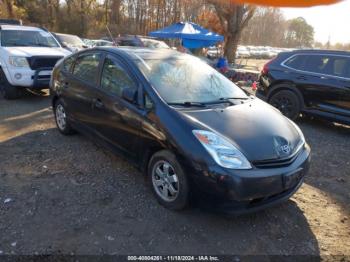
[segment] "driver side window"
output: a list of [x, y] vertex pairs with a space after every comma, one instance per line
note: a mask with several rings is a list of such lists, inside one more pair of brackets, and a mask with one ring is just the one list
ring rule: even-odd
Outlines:
[[101, 88], [106, 91], [113, 94], [118, 96], [121, 97], [122, 95], [123, 90], [127, 88], [132, 88], [136, 90], [136, 86], [137, 86], [127, 72], [123, 69], [121, 65], [114, 60], [107, 56], [104, 63], [103, 68], [101, 79]]

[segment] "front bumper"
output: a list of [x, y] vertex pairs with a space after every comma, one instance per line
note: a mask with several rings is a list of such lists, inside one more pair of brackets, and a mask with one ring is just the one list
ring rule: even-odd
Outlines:
[[208, 208], [230, 214], [238, 214], [254, 212], [285, 201], [291, 197], [298, 189], [302, 185], [305, 174], [308, 172], [310, 160], [310, 147], [306, 145], [293, 162], [287, 166], [271, 168], [254, 168], [250, 170], [230, 170], [222, 168], [218, 166], [211, 167], [196, 173], [196, 177], [193, 181], [197, 190], [201, 195], [200, 199]]
[[35, 70], [33, 70], [25, 68], [19, 68], [8, 70], [8, 75], [10, 76], [9, 81], [11, 85], [19, 87], [35, 89], [39, 89], [48, 88], [49, 86], [50, 79], [51, 77], [52, 69], [51, 67], [49, 68], [42, 68]]
[[[33, 81], [32, 88], [38, 89], [45, 88], [49, 88], [50, 81], [53, 68], [42, 68], [36, 70], [33, 77]], [[50, 73], [47, 73], [48, 72]], [[42, 74], [43, 73], [45, 74]]]

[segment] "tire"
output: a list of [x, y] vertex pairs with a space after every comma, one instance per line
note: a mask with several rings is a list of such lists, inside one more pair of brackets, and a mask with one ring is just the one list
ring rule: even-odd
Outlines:
[[291, 120], [295, 120], [299, 117], [301, 108], [301, 102], [298, 96], [295, 92], [288, 90], [282, 90], [278, 91], [270, 97], [269, 102], [270, 104], [280, 110], [282, 114], [291, 119]]
[[23, 93], [23, 90], [17, 87], [11, 85], [8, 81], [2, 69], [0, 69], [0, 96], [8, 100], [17, 99], [21, 97]]
[[59, 131], [64, 135], [71, 135], [75, 133], [75, 131], [71, 126], [68, 119], [67, 118], [65, 107], [63, 102], [59, 99], [55, 102], [54, 109], [54, 113], [56, 125]]
[[150, 160], [148, 166], [148, 180], [154, 194], [158, 202], [163, 206], [168, 209], [173, 210], [180, 210], [184, 209], [188, 206], [189, 202], [189, 183], [186, 175], [183, 169], [173, 153], [167, 150], [163, 150], [154, 154]]

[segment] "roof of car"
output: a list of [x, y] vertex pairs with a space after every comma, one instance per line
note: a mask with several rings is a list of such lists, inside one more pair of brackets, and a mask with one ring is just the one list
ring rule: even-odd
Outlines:
[[15, 25], [1, 25], [1, 30], [12, 30], [29, 31], [44, 31], [46, 30], [36, 27], [27, 26]]
[[140, 57], [143, 59], [161, 59], [173, 57], [178, 57], [185, 56], [185, 54], [184, 54], [172, 49], [155, 49], [140, 47], [99, 47], [96, 49], [101, 49], [112, 52], [122, 55], [128, 55], [128, 56], [136, 59]]
[[315, 53], [320, 54], [318, 53], [327, 54], [333, 54], [346, 55], [350, 55], [350, 52], [346, 51], [335, 50], [331, 50], [313, 49], [300, 49], [296, 50], [290, 51], [292, 53], [311, 53], [309, 54]]

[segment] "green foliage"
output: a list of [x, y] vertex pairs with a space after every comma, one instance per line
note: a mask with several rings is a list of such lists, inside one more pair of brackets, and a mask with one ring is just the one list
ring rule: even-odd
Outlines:
[[299, 47], [297, 48], [306, 47], [311, 47], [314, 41], [314, 30], [312, 26], [308, 24], [304, 18], [300, 17], [288, 21], [288, 25], [286, 33], [286, 42], [288, 47]]

